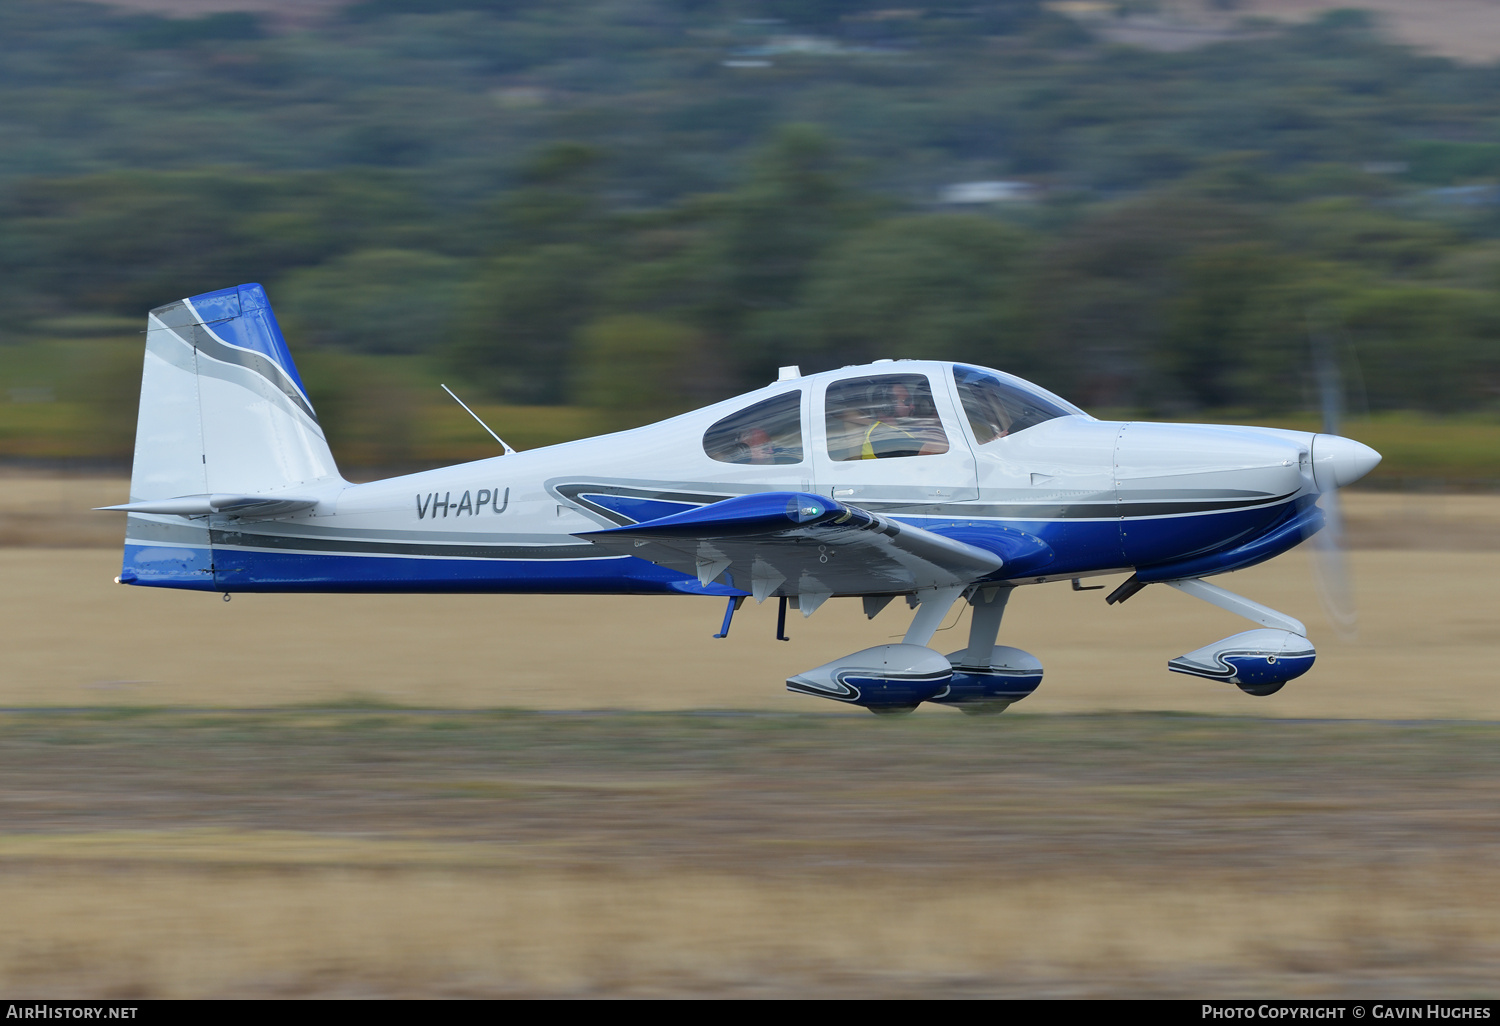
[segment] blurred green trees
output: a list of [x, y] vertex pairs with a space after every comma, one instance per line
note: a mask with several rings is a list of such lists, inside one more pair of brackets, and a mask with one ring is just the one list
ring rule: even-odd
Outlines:
[[594, 311], [599, 274], [610, 261], [611, 229], [597, 191], [600, 154], [590, 147], [561, 142], [542, 150], [521, 170], [519, 187], [501, 195], [482, 223], [480, 244], [490, 255], [466, 286], [451, 352], [457, 370], [492, 395], [518, 403], [555, 404], [568, 401], [574, 375], [573, 356], [577, 333]]
[[[266, 284], [299, 358], [326, 371], [325, 420], [358, 424], [375, 460], [404, 459], [397, 430], [413, 401], [361, 357], [420, 358], [475, 398], [526, 404], [591, 404], [617, 426], [760, 386], [792, 362], [809, 371], [886, 356], [965, 359], [1025, 374], [1091, 408], [1184, 416], [1202, 409], [1292, 412], [1310, 404], [1309, 342], [1315, 325], [1334, 336], [1350, 382], [1373, 410], [1496, 411], [1500, 384], [1500, 76], [1385, 43], [1367, 18], [1347, 14], [1169, 55], [1107, 45], [1031, 0], [984, 0], [963, 8], [890, 9], [865, 0], [571, 0], [567, 3], [378, 0], [292, 35], [240, 14], [187, 22], [127, 15], [96, 5], [9, 0], [0, 16], [0, 345], [30, 341], [101, 316], [131, 316], [180, 297], [254, 279]], [[1019, 178], [1030, 191], [1010, 202], [948, 202], [944, 185]], [[391, 411], [379, 424], [359, 411], [366, 402]]]
[[30, 179], [13, 186], [0, 209], [4, 227], [4, 273], [35, 314], [96, 310], [137, 315], [170, 299], [268, 275], [281, 275], [357, 249], [414, 242], [440, 231], [408, 182], [373, 172], [263, 174], [221, 170], [184, 172], [118, 171], [65, 179]]
[[433, 350], [449, 338], [461, 281], [468, 276], [464, 261], [427, 251], [395, 249], [358, 249], [323, 263], [286, 274], [278, 291], [276, 308], [284, 330], [307, 344], [376, 353], [419, 353]]
[[683, 412], [693, 406], [683, 384], [698, 357], [695, 334], [687, 325], [634, 313], [604, 317], [590, 324], [582, 333], [578, 377], [575, 394], [580, 403], [603, 413], [608, 428], [630, 427]]
[[554, 404], [569, 400], [576, 334], [588, 319], [594, 300], [595, 279], [600, 262], [587, 246], [551, 243], [489, 260], [468, 287], [458, 340], [452, 351], [452, 359], [465, 378], [495, 396], [519, 403]]
[[854, 363], [889, 356], [931, 359], [976, 360], [1005, 364], [1017, 370], [1030, 369], [1036, 362], [1020, 312], [1025, 265], [1033, 243], [1026, 232], [984, 216], [939, 214], [889, 217], [842, 238], [810, 276], [804, 304], [813, 335], [809, 349]]

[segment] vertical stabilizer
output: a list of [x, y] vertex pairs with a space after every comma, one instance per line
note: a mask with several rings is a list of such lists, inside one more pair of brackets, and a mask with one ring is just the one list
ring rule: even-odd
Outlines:
[[207, 493], [255, 494], [280, 491], [338, 478], [338, 472], [317, 419], [261, 285], [249, 284], [180, 300], [150, 312], [131, 488], [131, 502]]
[[206, 514], [221, 500], [244, 504], [259, 497], [302, 496], [319, 486], [342, 483], [321, 428], [261, 285], [248, 284], [181, 300], [150, 311], [130, 492], [131, 505], [157, 503], [156, 509], [129, 513], [122, 582], [226, 590], [234, 583], [214, 563], [213, 519]]

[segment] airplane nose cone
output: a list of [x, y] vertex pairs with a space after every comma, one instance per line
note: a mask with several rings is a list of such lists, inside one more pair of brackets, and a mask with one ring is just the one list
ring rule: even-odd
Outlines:
[[1381, 454], [1367, 445], [1345, 437], [1326, 434], [1316, 434], [1313, 439], [1312, 456], [1315, 481], [1320, 493], [1349, 485], [1362, 478], [1377, 466], [1382, 458]]

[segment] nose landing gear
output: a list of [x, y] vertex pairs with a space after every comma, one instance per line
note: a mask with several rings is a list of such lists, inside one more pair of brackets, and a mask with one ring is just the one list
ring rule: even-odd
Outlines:
[[1316, 656], [1315, 648], [1305, 635], [1307, 630], [1302, 623], [1291, 617], [1199, 579], [1165, 582], [1170, 586], [1263, 625], [1260, 629], [1242, 632], [1168, 661], [1170, 671], [1233, 683], [1248, 695], [1260, 697], [1276, 694], [1287, 682], [1310, 670]]

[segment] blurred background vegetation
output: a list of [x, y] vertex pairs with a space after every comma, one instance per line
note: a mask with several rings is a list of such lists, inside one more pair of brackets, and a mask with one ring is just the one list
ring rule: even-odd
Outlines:
[[4, 0], [0, 15], [0, 459], [129, 464], [145, 310], [177, 298], [252, 280], [266, 285], [342, 466], [409, 469], [494, 454], [494, 445], [436, 387], [446, 380], [518, 448], [642, 422], [764, 385], [783, 363], [813, 371], [884, 356], [965, 359], [1023, 374], [1102, 415], [1316, 425], [1310, 339], [1330, 340], [1342, 363], [1356, 435], [1388, 454], [1374, 481], [1496, 486], [1500, 469], [1500, 64], [1464, 64], [1397, 45], [1369, 14], [1341, 10], [1295, 25], [1241, 19], [1200, 46], [1168, 52], [1121, 44], [1066, 5], [1014, 0], [893, 8], [877, 0], [370, 0], [291, 24], [253, 11], [170, 18], [86, 2]]

